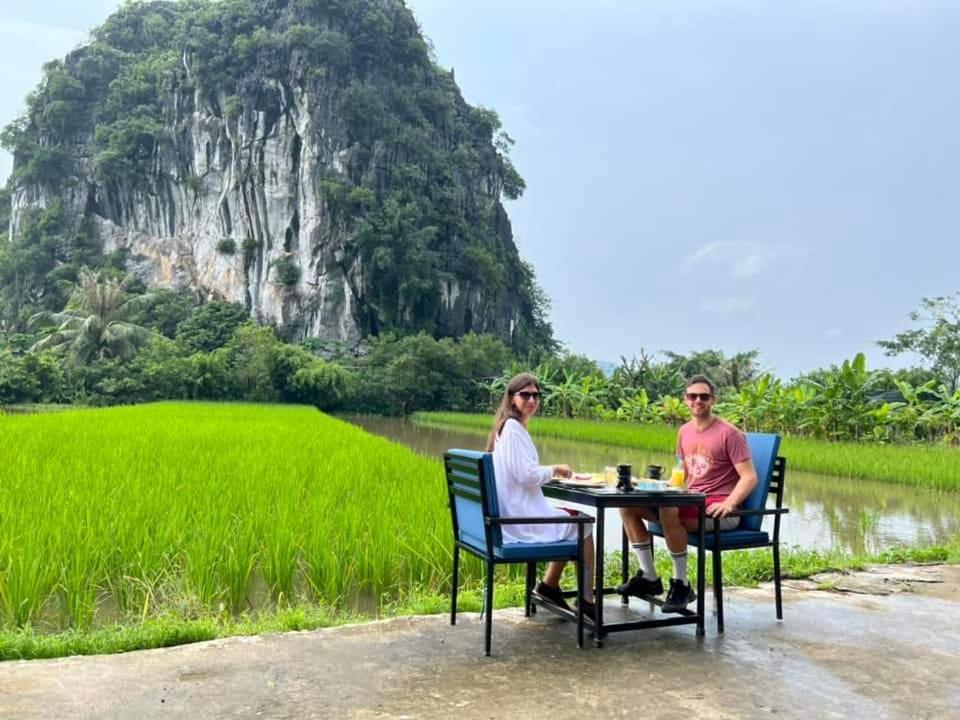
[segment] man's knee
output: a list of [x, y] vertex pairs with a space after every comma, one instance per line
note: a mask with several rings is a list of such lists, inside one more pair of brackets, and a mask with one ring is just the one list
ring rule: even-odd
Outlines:
[[[699, 526], [698, 519], [694, 518], [681, 518], [680, 522], [686, 530], [691, 531], [697, 530]], [[707, 527], [709, 530], [710, 526], [708, 523]]]
[[679, 525], [680, 521], [679, 508], [675, 507], [663, 507], [659, 509], [659, 520], [663, 526], [668, 527]]

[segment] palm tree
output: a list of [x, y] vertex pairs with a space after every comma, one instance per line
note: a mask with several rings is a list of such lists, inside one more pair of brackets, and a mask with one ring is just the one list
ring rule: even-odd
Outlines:
[[39, 313], [30, 318], [30, 325], [52, 324], [56, 326], [49, 335], [35, 344], [31, 350], [50, 349], [67, 353], [74, 366], [86, 365], [93, 360], [111, 358], [130, 358], [150, 338], [150, 331], [127, 320], [131, 314], [149, 300], [148, 296], [128, 297], [128, 288], [135, 279], [131, 273], [121, 280], [103, 277], [85, 267], [79, 272], [79, 283], [65, 309], [58, 313]]

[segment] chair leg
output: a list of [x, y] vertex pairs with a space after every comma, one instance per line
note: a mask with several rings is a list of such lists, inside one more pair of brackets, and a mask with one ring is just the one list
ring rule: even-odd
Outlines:
[[772, 548], [773, 552], [774, 575], [775, 591], [776, 616], [778, 620], [783, 620], [782, 605], [781, 574], [779, 548], [778, 543], [775, 543]]
[[532, 591], [534, 586], [536, 573], [536, 564], [532, 562], [528, 562], [526, 566], [525, 597], [525, 616], [529, 617], [534, 614], [536, 609], [532, 601]]
[[487, 566], [484, 607], [486, 612], [485, 639], [485, 652], [486, 656], [490, 656], [491, 652], [492, 630], [493, 606], [494, 563], [488, 561]]
[[[578, 541], [578, 558], [575, 565], [576, 569], [577, 583], [577, 647], [583, 649], [584, 625], [583, 590], [585, 582], [591, 582], [591, 578], [585, 578], [587, 571], [586, 564], [584, 558], [583, 536], [582, 531], [583, 525], [579, 526]], [[595, 602], [600, 600], [595, 597]], [[595, 617], [593, 622], [596, 623]]]
[[453, 573], [451, 595], [451, 625], [456, 625], [458, 586], [459, 556], [459, 547], [455, 545], [453, 552]]
[[[651, 548], [650, 549], [651, 555], [654, 559], [654, 563], [655, 561], [656, 554], [655, 539], [656, 536], [652, 533], [648, 533]], [[654, 602], [651, 599], [648, 604], [648, 611], [650, 615], [654, 614], [656, 606]], [[638, 574], [641, 572], [640, 568], [638, 568]]]
[[717, 630], [720, 635], [724, 632], [723, 599], [722, 601], [722, 553], [715, 547], [712, 552], [714, 583], [714, 594], [717, 617]]

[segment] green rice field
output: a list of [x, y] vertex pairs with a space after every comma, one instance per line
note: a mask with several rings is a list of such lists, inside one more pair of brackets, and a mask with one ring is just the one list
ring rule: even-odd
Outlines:
[[0, 627], [47, 630], [88, 629], [115, 621], [140, 620], [171, 612], [184, 618], [308, 604], [343, 610], [366, 609], [373, 613], [419, 589], [438, 589], [448, 582], [451, 560], [451, 531], [441, 464], [306, 407], [184, 404], [158, 405], [0, 417], [4, 457], [0, 472]]
[[[451, 530], [441, 463], [307, 407], [165, 403], [143, 406], [0, 416], [3, 458], [0, 468], [0, 660], [110, 652], [171, 645], [240, 634], [308, 629], [381, 616], [448, 612], [451, 566]], [[867, 560], [792, 548], [783, 554], [784, 574], [798, 578], [828, 568], [855, 567]], [[749, 584], [771, 578], [769, 553], [735, 553], [724, 561], [727, 582]], [[467, 556], [462, 564], [460, 611], [480, 610], [480, 564]], [[960, 543], [901, 551], [878, 560], [960, 561]], [[521, 568], [501, 571], [494, 602], [497, 607], [522, 605]], [[657, 560], [666, 573], [669, 560], [662, 551]]]
[[[960, 449], [947, 446], [834, 443], [811, 439], [784, 437], [780, 453], [786, 457], [790, 469], [835, 476], [881, 480], [944, 490], [960, 490]], [[673, 454], [676, 446], [676, 428], [664, 425], [642, 425], [609, 421], [591, 421], [554, 418], [535, 418], [531, 423], [531, 434], [588, 442], [600, 442], [610, 445], [637, 448]], [[460, 413], [416, 413], [414, 419], [420, 423], [489, 431], [491, 416]]]

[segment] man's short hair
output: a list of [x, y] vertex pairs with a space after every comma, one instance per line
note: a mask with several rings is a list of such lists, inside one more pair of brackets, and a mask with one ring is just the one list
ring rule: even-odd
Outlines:
[[691, 377], [686, 383], [685, 388], [689, 388], [692, 384], [705, 384], [709, 387], [711, 395], [716, 395], [716, 388], [714, 384], [707, 376], [700, 374]]

